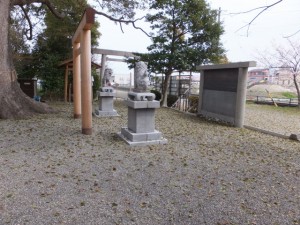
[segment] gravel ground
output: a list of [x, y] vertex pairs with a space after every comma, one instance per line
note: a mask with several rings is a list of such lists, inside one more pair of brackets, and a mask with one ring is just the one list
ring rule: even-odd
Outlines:
[[[127, 122], [127, 111], [121, 101], [115, 101], [115, 108], [121, 117], [107, 118], [93, 118], [93, 134], [89, 136], [81, 135], [81, 121], [72, 119], [72, 106], [57, 103], [53, 106], [61, 111], [54, 115], [42, 115], [26, 120], [0, 120], [0, 224], [87, 224], [122, 224], [155, 225], [159, 224], [194, 225], [204, 224], [212, 225], [247, 224], [275, 225], [300, 224], [300, 146], [299, 142], [282, 139], [245, 129], [239, 129], [212, 122], [208, 122], [200, 118], [164, 108], [156, 110], [156, 127], [168, 140], [168, 144], [139, 147], [128, 147], [116, 134]], [[247, 107], [247, 114], [259, 115], [255, 106]], [[259, 116], [260, 120], [252, 120], [259, 124], [266, 121]], [[245, 120], [249, 122], [254, 117], [250, 116]], [[269, 113], [269, 117], [275, 114]]]
[[291, 88], [286, 88], [280, 85], [272, 84], [260, 84], [252, 86], [248, 89], [247, 90], [247, 98], [254, 99], [256, 99], [257, 96], [262, 96], [269, 97], [269, 95], [267, 92], [268, 90], [272, 97], [281, 96], [284, 98], [287, 98], [282, 96], [282, 93], [286, 92], [290, 92], [296, 94], [295, 88], [289, 87]]
[[300, 134], [300, 111], [295, 107], [278, 107], [267, 105], [247, 104], [246, 109], [245, 121], [245, 125], [247, 125], [265, 130], [288, 136], [291, 134]]

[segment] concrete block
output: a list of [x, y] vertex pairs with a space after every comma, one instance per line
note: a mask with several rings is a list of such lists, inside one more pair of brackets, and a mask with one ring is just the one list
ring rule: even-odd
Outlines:
[[160, 102], [155, 100], [153, 101], [135, 101], [128, 99], [129, 100], [125, 100], [124, 102], [126, 106], [136, 109], [151, 108], [160, 108]]
[[[95, 116], [99, 117], [112, 116], [118, 116], [117, 112], [113, 109], [113, 99], [115, 95], [115, 92], [98, 92], [99, 94], [99, 99], [98, 101], [99, 105], [99, 109], [95, 110]], [[110, 88], [109, 90], [111, 90]]]
[[119, 116], [116, 110], [108, 111], [103, 111], [96, 109], [94, 115], [94, 116], [99, 117], [110, 117]]
[[101, 90], [99, 91], [104, 92], [115, 92], [113, 88], [111, 87], [103, 87], [99, 89]]
[[153, 109], [138, 109], [128, 108], [128, 128], [134, 132], [137, 133], [142, 133], [153, 132], [155, 128], [155, 110]]
[[147, 105], [148, 107], [147, 101], [137, 101], [129, 100], [125, 100], [125, 103], [128, 107], [136, 109], [147, 108]]
[[101, 97], [115, 97], [116, 96], [116, 92], [98, 92], [98, 96]]
[[151, 101], [149, 101], [148, 100], [147, 105], [148, 103], [147, 108], [160, 108], [160, 102], [155, 100]]
[[113, 109], [113, 97], [100, 97], [99, 100], [99, 110], [106, 111], [112, 111]]
[[143, 93], [131, 92], [128, 93], [128, 98], [133, 101], [153, 101], [155, 98], [155, 94], [147, 92]]
[[146, 133], [134, 133], [127, 128], [121, 128], [121, 132], [117, 135], [121, 138], [128, 144], [132, 146], [143, 146], [157, 144], [167, 144], [167, 140], [163, 138], [161, 133], [155, 130], [154, 132]]
[[127, 129], [129, 128], [122, 128], [121, 130], [121, 134], [127, 138], [128, 140], [136, 142], [147, 141], [147, 133], [137, 133], [129, 132], [131, 131]]
[[156, 130], [153, 131], [155, 132], [149, 133], [147, 135], [147, 141], [160, 140], [162, 137], [162, 133]]

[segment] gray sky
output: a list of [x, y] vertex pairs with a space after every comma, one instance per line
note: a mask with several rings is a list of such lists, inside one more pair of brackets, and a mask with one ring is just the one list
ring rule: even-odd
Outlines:
[[[284, 37], [292, 34], [300, 30], [300, 0], [283, 0], [282, 2], [266, 11], [253, 22], [247, 35], [247, 27], [239, 29], [248, 24], [257, 14], [259, 10], [250, 13], [233, 15], [232, 13], [248, 11], [254, 8], [272, 4], [278, 0], [207, 0], [212, 9], [216, 9], [221, 8], [221, 20], [226, 31], [221, 40], [225, 49], [227, 50], [227, 57], [231, 62], [246, 61], [256, 61], [257, 51], [263, 52], [275, 45], [280, 45], [284, 46], [286, 41]], [[124, 34], [121, 32], [120, 27], [113, 22], [103, 17], [98, 17], [100, 24], [100, 32], [103, 34], [99, 41], [99, 48], [139, 52], [146, 52], [147, 46], [151, 44], [150, 40], [144, 33], [129, 26], [123, 25]], [[114, 70], [114, 74], [127, 74], [129, 71], [126, 64], [120, 63], [110, 62], [109, 65]], [[300, 41], [300, 32], [295, 35], [292, 38]], [[147, 24], [139, 24], [147, 30]]]

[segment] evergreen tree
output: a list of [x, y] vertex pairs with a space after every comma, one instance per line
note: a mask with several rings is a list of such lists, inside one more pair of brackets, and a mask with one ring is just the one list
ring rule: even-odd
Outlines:
[[[45, 15], [45, 28], [39, 36], [33, 51], [33, 58], [36, 59], [32, 61], [31, 68], [32, 74], [42, 80], [43, 93], [48, 97], [52, 98], [55, 97], [57, 98], [62, 97], [64, 86], [64, 69], [57, 66], [64, 60], [72, 58], [72, 48], [71, 39], [81, 19], [83, 11], [87, 6], [86, 0], [71, 0], [66, 3], [59, 1], [54, 2], [58, 10], [64, 13], [65, 17], [61, 20], [58, 20], [51, 12], [47, 11]], [[97, 29], [99, 25], [97, 23], [92, 32], [92, 44], [97, 44], [97, 39], [100, 35]]]
[[219, 40], [223, 32], [222, 26], [217, 20], [217, 12], [210, 9], [209, 5], [203, 0], [157, 0], [152, 3], [151, 8], [155, 13], [147, 15], [147, 21], [151, 22], [151, 27], [155, 33], [151, 33], [153, 43], [148, 47], [149, 53], [141, 56], [141, 60], [148, 62], [148, 69], [154, 73], [163, 73], [165, 76], [163, 87], [162, 106], [167, 106], [167, 92], [169, 85], [171, 75], [175, 70], [179, 71], [194, 70], [197, 65], [205, 64], [213, 62], [217, 62], [224, 57], [224, 51]]

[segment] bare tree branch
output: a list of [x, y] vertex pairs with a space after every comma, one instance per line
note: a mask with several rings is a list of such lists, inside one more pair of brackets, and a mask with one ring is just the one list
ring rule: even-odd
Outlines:
[[[55, 7], [51, 2], [50, 0], [11, 0], [10, 3], [12, 5], [20, 6], [22, 9], [24, 13], [25, 17], [28, 22], [30, 29], [30, 36], [29, 40], [33, 39], [32, 38], [32, 24], [28, 15], [26, 11], [23, 6], [26, 5], [28, 5], [34, 3], [40, 3], [47, 6], [48, 8], [51, 12], [53, 14], [57, 17], [59, 18], [63, 18], [65, 16], [64, 15], [59, 13], [55, 8]], [[122, 31], [124, 33], [122, 26], [122, 23], [129, 24], [130, 24], [136, 29], [140, 30], [149, 37], [151, 37], [145, 30], [140, 27], [136, 26], [136, 22], [145, 18], [145, 15], [144, 17], [133, 20], [125, 20], [121, 17], [120, 19], [115, 18], [105, 13], [97, 11], [95, 11], [96, 14], [101, 15], [115, 22], [119, 23]]]
[[96, 14], [101, 15], [115, 22], [120, 23], [121, 28], [122, 32], [123, 32], [123, 31], [121, 23], [129, 24], [133, 24], [131, 25], [136, 29], [140, 30], [149, 37], [150, 37], [152, 36], [148, 34], [145, 30], [140, 27], [136, 26], [136, 22], [145, 18], [145, 16], [137, 19], [135, 20], [125, 20], [121, 18], [122, 19], [117, 19], [102, 12], [96, 11]]
[[284, 0], [280, 0], [276, 2], [271, 4], [272, 5], [268, 5], [255, 8], [251, 9], [247, 11], [235, 13], [230, 13], [230, 15], [235, 15], [249, 13], [257, 10], [262, 9], [262, 11], [266, 11], [264, 10], [268, 9], [273, 6], [277, 4], [278, 4]]
[[299, 54], [300, 48], [299, 50], [300, 46], [299, 45], [295, 46], [295, 42], [294, 44], [289, 38], [288, 41], [290, 45], [293, 49], [294, 53], [293, 58], [298, 59], [299, 55]]
[[34, 3], [40, 3], [47, 6], [47, 7], [51, 12], [54, 15], [58, 18], [63, 18], [64, 16], [65, 15], [61, 14], [58, 12], [57, 11], [51, 2], [52, 1], [46, 0], [11, 0], [10, 3], [12, 5], [16, 5], [21, 6], [28, 5]]
[[248, 13], [258, 10], [260, 10], [256, 16], [247, 24], [244, 26], [240, 28], [235, 32], [237, 32], [242, 29], [246, 27], [248, 27], [247, 30], [247, 35], [248, 37], [250, 27], [255, 20], [263, 13], [270, 8], [278, 4], [284, 0], [278, 0], [278, 1], [273, 3], [269, 5], [258, 7], [247, 11], [235, 13], [230, 13], [231, 15], [235, 15]]
[[99, 4], [100, 8], [104, 9], [104, 4], [98, 0], [95, 1]]
[[[28, 23], [29, 27], [29, 28], [26, 32], [26, 36], [28, 40], [32, 40], [33, 34], [32, 36], [33, 27], [31, 21], [27, 12], [24, 7], [25, 6], [20, 6]], [[27, 34], [28, 30], [29, 32], [29, 37]]]
[[288, 36], [284, 36], [284, 38], [289, 38], [295, 35], [300, 32], [300, 28], [299, 30], [292, 34]]
[[122, 23], [120, 21], [119, 26], [120, 24], [120, 28], [122, 32], [123, 33], [124, 33], [123, 26], [122, 28]]

